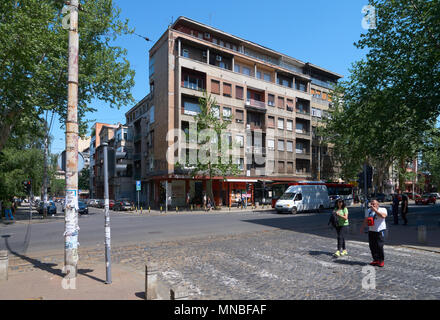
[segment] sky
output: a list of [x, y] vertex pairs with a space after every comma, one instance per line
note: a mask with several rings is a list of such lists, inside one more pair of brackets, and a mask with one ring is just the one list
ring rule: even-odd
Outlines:
[[[366, 31], [362, 26], [362, 8], [368, 4], [368, 0], [311, 0], [305, 1], [293, 0], [251, 1], [247, 0], [235, 1], [216, 1], [194, 0], [188, 1], [114, 0], [115, 5], [121, 9], [121, 18], [129, 20], [130, 27], [135, 28], [136, 33], [147, 37], [152, 40], [148, 42], [135, 35], [129, 35], [118, 38], [113, 44], [128, 49], [127, 58], [136, 74], [132, 94], [137, 102], [149, 93], [148, 76], [148, 52], [170, 24], [180, 16], [187, 17], [236, 36], [256, 43], [305, 62], [309, 62], [342, 75], [347, 79], [351, 64], [365, 56], [366, 51], [358, 50], [354, 45]], [[125, 114], [135, 103], [114, 110], [100, 100], [91, 102], [98, 112], [87, 114], [86, 119], [113, 124], [118, 122], [125, 123]], [[51, 153], [61, 153], [65, 148], [65, 131], [61, 129], [57, 116], [51, 130], [52, 140]]]

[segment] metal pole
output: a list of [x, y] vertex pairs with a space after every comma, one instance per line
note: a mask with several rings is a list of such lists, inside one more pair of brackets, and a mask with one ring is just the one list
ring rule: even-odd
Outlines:
[[368, 164], [364, 163], [364, 195], [365, 199], [364, 203], [365, 207], [364, 206], [365, 214], [368, 209], [368, 201], [367, 196], [368, 198], [368, 194], [367, 173], [367, 165]]
[[43, 187], [43, 218], [46, 219], [47, 217], [47, 207], [48, 199], [47, 190], [48, 186], [47, 181], [47, 167], [48, 147], [48, 135], [47, 122], [45, 122], [45, 126], [46, 134], [44, 144], [44, 166]]
[[321, 150], [320, 140], [319, 138], [318, 145], [318, 179], [316, 180], [320, 181], [321, 179], [321, 168], [320, 164], [321, 162], [320, 158]]
[[111, 241], [110, 230], [109, 202], [109, 198], [108, 175], [108, 160], [107, 145], [109, 145], [106, 142], [102, 143], [103, 147], [104, 157], [104, 188], [105, 210], [105, 251], [106, 273], [106, 284], [112, 284], [111, 273], [111, 256], [110, 245]]
[[165, 193], [166, 197], [165, 198], [165, 212], [167, 212], [168, 208], [168, 180], [166, 180], [165, 183], [165, 190], [166, 188]]
[[65, 240], [65, 259], [64, 272], [66, 272], [69, 279], [76, 279], [78, 258], [78, 156], [78, 122], [77, 117], [78, 95], [78, 52], [79, 46], [78, 23], [78, 6], [79, 0], [70, 0], [70, 20], [68, 57], [68, 105], [66, 123], [66, 197], [65, 220], [65, 230], [64, 234]]

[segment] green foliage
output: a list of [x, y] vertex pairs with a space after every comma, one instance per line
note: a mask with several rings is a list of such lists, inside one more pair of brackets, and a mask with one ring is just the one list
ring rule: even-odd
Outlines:
[[[0, 2], [0, 150], [4, 147], [11, 134], [19, 137], [26, 132], [38, 131], [41, 115], [47, 110], [53, 110], [59, 114], [63, 126], [67, 108], [68, 44], [68, 30], [63, 29], [62, 24], [63, 15], [61, 11], [64, 1], [17, 0], [5, 0]], [[119, 107], [133, 100], [130, 90], [133, 85], [134, 72], [125, 58], [126, 50], [111, 45], [111, 41], [120, 35], [132, 33], [127, 24], [119, 20], [120, 11], [113, 6], [112, 0], [97, 0], [95, 1], [80, 1], [84, 10], [79, 12], [79, 62], [78, 117], [80, 134], [84, 134], [87, 126], [84, 117], [86, 113], [96, 111], [90, 105], [91, 101], [96, 98], [105, 101], [112, 107]]]
[[89, 190], [89, 186], [90, 180], [89, 182], [90, 176], [90, 172], [88, 168], [84, 168], [79, 172], [78, 183], [78, 189], [83, 190]]
[[353, 177], [356, 171], [360, 172], [363, 162], [371, 164], [380, 163], [379, 169], [395, 160], [401, 163], [414, 156], [423, 149], [423, 143], [435, 124], [440, 111], [440, 8], [439, 1], [404, 0], [400, 1], [373, 0], [368, 2], [376, 8], [377, 19], [377, 28], [368, 30], [355, 45], [362, 49], [369, 48], [366, 58], [353, 64], [349, 79], [340, 83], [333, 96], [334, 104], [331, 110], [331, 119], [326, 120], [326, 127], [323, 132], [327, 142], [335, 145], [335, 153], [342, 166], [343, 173], [347, 176]]

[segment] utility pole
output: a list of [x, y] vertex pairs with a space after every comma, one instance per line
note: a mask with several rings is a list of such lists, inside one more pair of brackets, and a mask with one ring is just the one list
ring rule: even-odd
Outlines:
[[47, 207], [48, 199], [47, 190], [48, 186], [47, 181], [47, 168], [48, 148], [48, 135], [47, 120], [46, 118], [45, 125], [45, 131], [46, 133], [44, 143], [44, 166], [43, 187], [43, 218], [46, 219], [47, 217]]
[[65, 246], [65, 263], [63, 271], [67, 273], [66, 278], [76, 280], [78, 257], [78, 233], [79, 229], [78, 222], [78, 122], [77, 117], [78, 95], [78, 54], [79, 46], [78, 23], [78, 8], [79, 0], [71, 0], [69, 5], [70, 17], [69, 31], [68, 62], [68, 100], [66, 124], [66, 192], [65, 215], [65, 230], [64, 234]]
[[109, 198], [108, 175], [108, 142], [102, 143], [103, 147], [104, 157], [104, 188], [105, 210], [105, 251], [106, 273], [106, 284], [112, 284], [111, 273], [111, 261], [110, 244], [111, 240], [110, 233], [110, 227], [109, 204]]

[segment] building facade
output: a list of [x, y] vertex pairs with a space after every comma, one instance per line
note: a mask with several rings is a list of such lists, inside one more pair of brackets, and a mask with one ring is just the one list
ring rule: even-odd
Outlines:
[[[149, 51], [149, 72], [150, 94], [126, 113], [126, 125], [133, 131], [133, 179], [142, 181], [141, 198], [145, 205], [158, 206], [165, 203], [165, 194], [170, 195], [169, 202], [170, 206], [182, 206], [185, 202], [185, 195], [189, 192], [195, 203], [200, 203], [203, 192], [211, 182], [216, 204], [228, 206], [233, 204], [237, 194], [247, 194], [253, 203], [267, 200], [265, 184], [276, 181], [290, 181], [309, 180], [326, 174], [333, 175], [329, 152], [319, 142], [319, 138], [312, 133], [327, 112], [331, 102], [331, 90], [341, 75], [304, 62], [184, 17], [179, 17], [165, 32]], [[202, 97], [204, 90], [216, 99], [218, 116], [232, 121], [228, 129], [229, 138], [240, 146], [235, 162], [241, 169], [240, 176], [216, 177], [211, 180], [206, 177], [191, 178], [186, 171], [174, 164], [181, 161], [190, 151], [191, 145], [184, 140], [166, 139], [168, 133], [174, 129], [187, 133], [194, 122], [194, 117], [200, 110], [198, 99]], [[321, 166], [314, 165], [315, 156], [321, 160]]]

